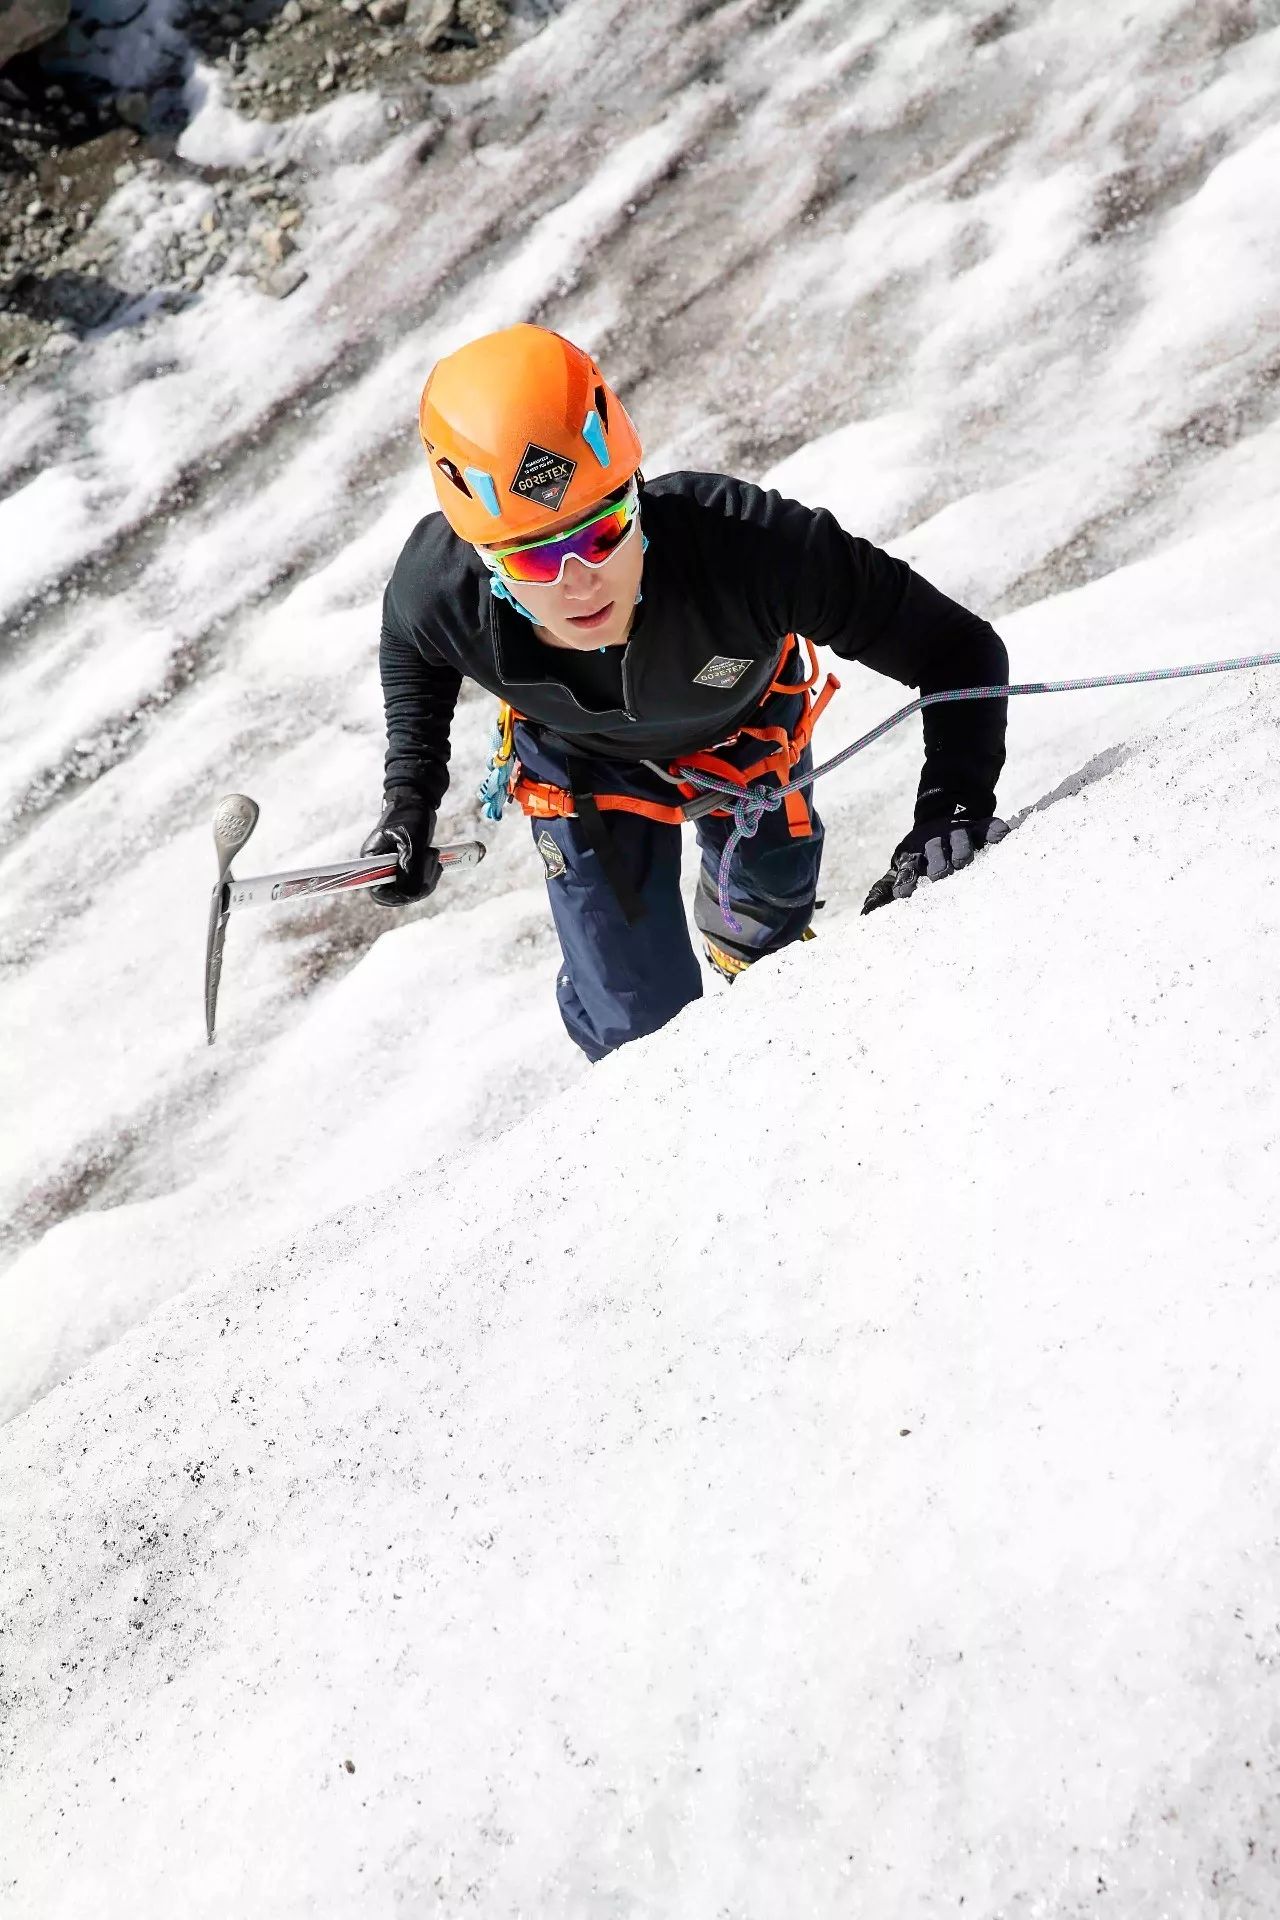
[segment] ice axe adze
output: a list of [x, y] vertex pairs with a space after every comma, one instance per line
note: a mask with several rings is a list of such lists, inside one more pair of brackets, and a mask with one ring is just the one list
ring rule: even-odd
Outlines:
[[[206, 950], [205, 989], [206, 1028], [209, 1045], [214, 1042], [216, 1007], [226, 929], [232, 909], [272, 904], [314, 896], [363, 890], [395, 878], [398, 871], [396, 860], [385, 855], [354, 859], [236, 880], [231, 872], [231, 863], [250, 838], [260, 815], [257, 803], [243, 794], [230, 794], [218, 802], [212, 827], [220, 871], [212, 893]], [[443, 869], [477, 866], [487, 850], [481, 841], [469, 841], [435, 849]]]

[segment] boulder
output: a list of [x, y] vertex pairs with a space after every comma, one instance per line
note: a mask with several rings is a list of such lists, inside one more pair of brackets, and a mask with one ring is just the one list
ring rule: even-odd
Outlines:
[[59, 33], [67, 25], [70, 11], [69, 0], [0, 0], [0, 69], [18, 55], [39, 46]]
[[455, 12], [455, 0], [407, 0], [406, 17], [408, 24], [416, 30], [419, 43], [426, 47], [452, 23]]

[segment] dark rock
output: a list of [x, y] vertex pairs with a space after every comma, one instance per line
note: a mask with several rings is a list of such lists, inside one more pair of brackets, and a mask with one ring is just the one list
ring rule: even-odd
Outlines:
[[283, 299], [288, 297], [305, 283], [308, 276], [305, 270], [295, 261], [288, 261], [273, 273], [267, 276], [261, 283], [263, 290], [276, 299]]
[[116, 111], [123, 122], [140, 130], [146, 130], [149, 121], [150, 101], [147, 93], [140, 90], [120, 92], [115, 97], [115, 105]]
[[67, 25], [70, 14], [69, 0], [5, 0], [0, 6], [0, 68], [19, 55], [43, 44], [58, 35]]

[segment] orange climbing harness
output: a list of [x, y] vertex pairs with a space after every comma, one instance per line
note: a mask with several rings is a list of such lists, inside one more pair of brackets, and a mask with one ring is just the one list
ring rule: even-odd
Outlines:
[[[691, 769], [744, 788], [772, 774], [783, 787], [810, 743], [814, 727], [841, 684], [836, 676], [829, 674], [820, 691], [813, 693], [820, 672], [815, 650], [807, 638], [808, 676], [798, 681], [783, 680], [784, 669], [802, 644], [795, 634], [788, 634], [772, 681], [761, 701], [774, 694], [808, 693], [803, 712], [791, 732], [780, 726], [744, 726], [715, 748], [689, 752], [670, 764], [665, 775], [682, 795], [682, 804], [668, 804], [623, 793], [598, 792], [591, 796], [599, 812], [623, 812], [678, 826], [703, 813], [730, 814], [733, 802], [707, 807], [707, 795], [682, 775]], [[504, 702], [499, 718], [498, 739], [502, 757], [511, 763], [508, 791], [528, 816], [535, 818], [573, 817], [579, 812], [578, 800], [569, 789], [530, 778], [514, 757], [513, 722], [523, 717]], [[784, 803], [791, 838], [807, 838], [811, 833], [810, 815], [804, 792], [787, 793]], [[724, 749], [745, 738], [765, 743], [770, 749], [743, 768], [722, 757]]]

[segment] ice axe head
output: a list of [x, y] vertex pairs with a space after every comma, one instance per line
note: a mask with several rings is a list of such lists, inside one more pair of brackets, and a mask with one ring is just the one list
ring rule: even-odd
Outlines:
[[231, 794], [223, 797], [216, 805], [213, 822], [213, 833], [219, 864], [219, 880], [224, 881], [233, 859], [247, 842], [257, 823], [260, 811], [257, 802], [242, 794]]

